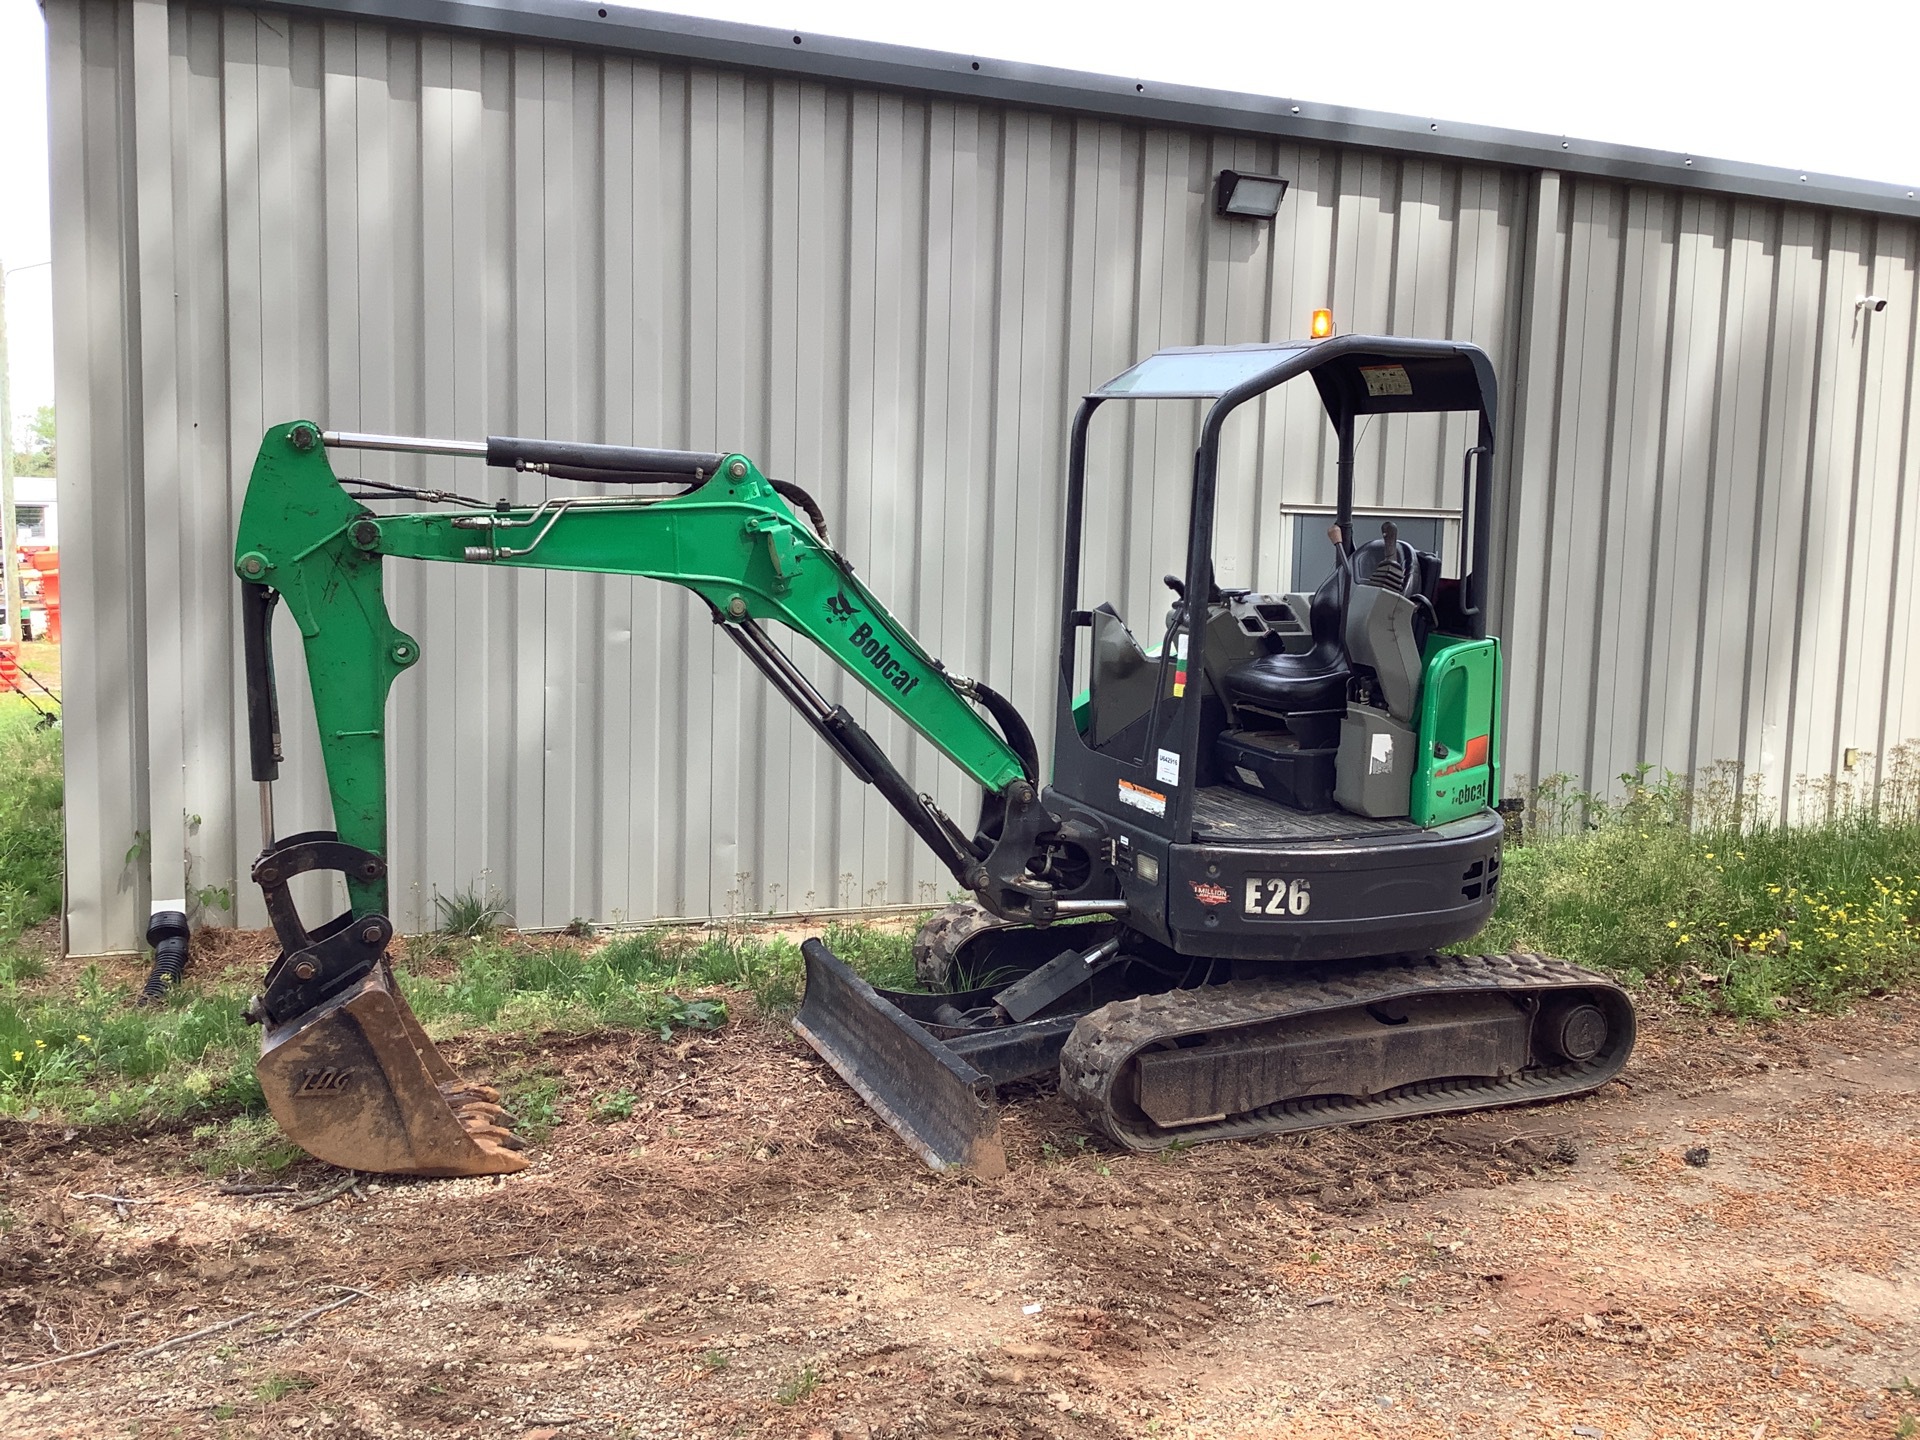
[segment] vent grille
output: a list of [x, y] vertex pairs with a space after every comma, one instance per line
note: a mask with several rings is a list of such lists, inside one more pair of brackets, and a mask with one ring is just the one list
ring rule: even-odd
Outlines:
[[1497, 894], [1501, 858], [1497, 852], [1491, 856], [1473, 862], [1463, 873], [1462, 896], [1469, 901], [1477, 901], [1485, 896], [1490, 897]]

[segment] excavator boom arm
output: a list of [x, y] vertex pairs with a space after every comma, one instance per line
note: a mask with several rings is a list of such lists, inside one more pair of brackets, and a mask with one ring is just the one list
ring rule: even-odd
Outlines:
[[[706, 600], [716, 620], [863, 780], [874, 781], [970, 887], [975, 861], [962, 836], [908, 786], [842, 708], [828, 704], [757, 623], [774, 620], [809, 639], [993, 796], [1031, 779], [1030, 764], [968, 701], [975, 687], [948, 674], [860, 581], [850, 566], [800, 519], [753, 462], [741, 455], [717, 456], [717, 470], [669, 497], [583, 495], [524, 505], [377, 515], [348, 494], [332, 470], [318, 427], [299, 421], [267, 432], [241, 510], [234, 564], [242, 582], [279, 595], [302, 633], [339, 840], [384, 857], [386, 846], [384, 729], [388, 690], [421, 655], [417, 642], [392, 625], [382, 594], [383, 558], [639, 576], [683, 585]], [[385, 880], [348, 876], [356, 915], [386, 912]], [[568, 459], [590, 462], [602, 447], [494, 440], [494, 451], [561, 451]], [[271, 708], [270, 685], [252, 684], [257, 780]], [[564, 470], [617, 478], [674, 479], [672, 474], [627, 475], [578, 463]], [[248, 605], [266, 607], [271, 598], [253, 593]]]

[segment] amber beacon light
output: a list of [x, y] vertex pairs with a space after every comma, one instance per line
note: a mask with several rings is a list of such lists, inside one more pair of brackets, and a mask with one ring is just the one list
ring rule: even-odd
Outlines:
[[1310, 326], [1310, 338], [1317, 340], [1329, 338], [1336, 334], [1332, 310], [1324, 308], [1312, 311]]

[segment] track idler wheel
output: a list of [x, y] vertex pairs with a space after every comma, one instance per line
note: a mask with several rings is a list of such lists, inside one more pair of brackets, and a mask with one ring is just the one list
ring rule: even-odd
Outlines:
[[267, 1029], [257, 1070], [270, 1110], [286, 1135], [315, 1157], [346, 1169], [424, 1176], [458, 1176], [511, 1173], [527, 1167], [523, 1141], [511, 1131], [495, 1090], [462, 1081], [428, 1038], [395, 983], [384, 959], [345, 991], [289, 1023]]

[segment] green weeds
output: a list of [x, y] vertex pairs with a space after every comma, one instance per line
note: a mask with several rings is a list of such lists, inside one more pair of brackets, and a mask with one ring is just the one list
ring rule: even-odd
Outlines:
[[501, 1103], [513, 1120], [516, 1133], [531, 1143], [539, 1143], [549, 1136], [561, 1118], [563, 1083], [559, 1076], [549, 1073], [533, 1073], [509, 1080], [501, 1086]]
[[[741, 985], [752, 973], [737, 966], [710, 980], [704, 966], [680, 968], [664, 957], [671, 944], [650, 931], [595, 951], [499, 939], [454, 948], [455, 970], [450, 978], [402, 976], [403, 991], [422, 1022], [443, 1030], [481, 1025], [504, 1033], [581, 1032], [604, 1028], [648, 1029], [665, 1039], [680, 1029], [712, 1030], [727, 1023], [726, 1005], [718, 999], [689, 999], [673, 992], [667, 985]], [[444, 941], [427, 947], [445, 954]]]
[[602, 1095], [594, 1101], [593, 1112], [595, 1118], [605, 1121], [623, 1120], [631, 1117], [638, 1103], [639, 1097], [632, 1091], [624, 1089]]
[[254, 1396], [263, 1404], [275, 1403], [294, 1393], [315, 1388], [317, 1382], [306, 1375], [271, 1372], [254, 1388]]
[[130, 986], [107, 986], [96, 966], [87, 968], [67, 995], [31, 995], [16, 982], [0, 987], [0, 1114], [26, 1115], [43, 1108], [82, 1123], [128, 1123], [138, 1119], [253, 1110], [264, 1104], [251, 1061], [259, 1041], [240, 1016], [244, 998], [235, 991], [177, 991], [164, 1005], [135, 1009]]
[[780, 1386], [775, 1397], [776, 1401], [783, 1406], [792, 1406], [809, 1397], [818, 1386], [819, 1376], [814, 1366], [808, 1365]]
[[33, 712], [12, 695], [0, 696], [0, 949], [4, 949], [24, 930], [56, 913], [60, 900], [63, 863], [62, 771], [59, 730], [35, 727]]
[[214, 1178], [223, 1178], [237, 1174], [272, 1175], [285, 1170], [304, 1157], [304, 1152], [284, 1135], [269, 1115], [249, 1112], [227, 1121], [196, 1126], [192, 1138], [202, 1146], [197, 1158], [201, 1168]]
[[1672, 774], [1654, 781], [1645, 770], [1622, 777], [1623, 797], [1577, 796], [1575, 805], [1553, 781], [1534, 792], [1526, 836], [1506, 850], [1498, 912], [1490, 928], [1464, 949], [1536, 949], [1622, 974], [1631, 981], [1663, 983], [1697, 1005], [1743, 1015], [1767, 1015], [1793, 1003], [1826, 1011], [1910, 981], [1920, 972], [1920, 754], [1909, 745], [1894, 753], [1877, 809], [1829, 790], [1815, 808], [1818, 823], [1787, 827], [1759, 813], [1753, 786], [1734, 787], [1721, 770], [1697, 787]]
[[445, 937], [476, 939], [487, 939], [497, 934], [510, 914], [512, 903], [485, 885], [484, 878], [463, 890], [445, 894], [435, 891], [432, 899], [439, 919], [438, 933]]

